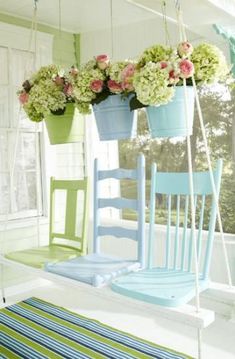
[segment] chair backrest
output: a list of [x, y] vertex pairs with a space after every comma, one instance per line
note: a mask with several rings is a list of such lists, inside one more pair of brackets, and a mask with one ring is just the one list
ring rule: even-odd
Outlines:
[[[86, 243], [87, 231], [88, 209], [88, 183], [87, 178], [80, 180], [56, 180], [52, 176], [50, 186], [50, 220], [49, 233], [50, 245], [53, 244], [61, 245], [70, 248], [77, 249], [80, 254], [86, 254], [87, 247]], [[64, 215], [63, 222], [63, 229], [55, 231], [56, 224], [55, 211], [58, 210], [58, 204], [55, 203], [55, 198], [57, 193], [61, 192], [62, 190], [65, 195], [65, 199], [63, 215]]]
[[[94, 240], [93, 246], [95, 254], [100, 252], [100, 236], [113, 236], [119, 238], [129, 238], [138, 242], [137, 255], [137, 260], [144, 266], [145, 251], [144, 247], [145, 243], [145, 157], [141, 154], [138, 158], [137, 169], [121, 169], [121, 168], [109, 170], [99, 170], [98, 165], [98, 160], [95, 158], [94, 167]], [[136, 211], [138, 215], [138, 224], [137, 229], [129, 229], [118, 226], [104, 226], [100, 225], [100, 214], [98, 210], [106, 207], [111, 207], [119, 209], [131, 209]], [[118, 179], [116, 180], [128, 179], [137, 181], [137, 199], [131, 199], [119, 197], [113, 198], [101, 198], [99, 194], [99, 186], [101, 181], [109, 178]]]
[[[191, 216], [190, 203], [189, 173], [165, 173], [157, 172], [156, 164], [152, 164], [152, 171], [151, 182], [150, 215], [149, 248], [148, 255], [148, 268], [153, 267], [154, 245], [161, 253], [161, 264], [157, 263], [158, 266], [171, 270], [193, 271], [193, 233], [190, 227]], [[203, 278], [208, 278], [216, 220], [216, 204], [213, 193], [210, 176], [210, 172], [193, 172], [194, 200], [196, 212], [196, 229], [195, 234], [197, 242], [197, 250], [200, 272]], [[162, 243], [154, 244], [154, 224], [159, 223], [160, 215], [165, 215], [166, 232], [166, 236]], [[222, 160], [218, 160], [216, 168], [213, 172], [217, 196], [219, 196], [222, 168]], [[202, 236], [205, 216], [209, 216], [209, 225], [207, 239], [205, 245], [203, 245]], [[156, 212], [157, 207], [155, 203], [160, 201], [166, 207], [161, 209], [160, 213]]]

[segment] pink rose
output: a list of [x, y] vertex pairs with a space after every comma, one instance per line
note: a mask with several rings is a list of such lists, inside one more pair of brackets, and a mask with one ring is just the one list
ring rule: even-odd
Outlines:
[[90, 85], [91, 90], [96, 93], [100, 93], [102, 91], [103, 87], [103, 81], [101, 80], [93, 80]]
[[63, 91], [66, 96], [72, 96], [73, 90], [73, 88], [71, 84], [65, 84]]
[[135, 72], [135, 65], [133, 64], [128, 64], [122, 71], [121, 76], [122, 80], [124, 80], [130, 77], [134, 77], [133, 76]]
[[99, 54], [96, 58], [97, 64], [97, 66], [102, 70], [106, 69], [109, 65], [109, 61], [110, 61], [108, 56], [104, 54], [100, 55]]
[[163, 69], [168, 67], [168, 62], [165, 61], [161, 61], [160, 64], [160, 68]]
[[21, 92], [19, 96], [19, 100], [22, 105], [26, 104], [27, 103], [29, 98], [29, 94], [25, 92]]
[[122, 91], [122, 85], [113, 80], [109, 80], [108, 83], [108, 87], [111, 92], [116, 93], [121, 93]]
[[178, 51], [179, 56], [182, 57], [187, 57], [191, 55], [193, 51], [193, 47], [189, 42], [185, 41], [186, 42], [183, 42], [179, 44], [177, 49]]
[[194, 72], [194, 66], [192, 62], [186, 59], [184, 59], [179, 62], [180, 77], [186, 79], [192, 76]]
[[179, 80], [179, 75], [173, 68], [169, 73], [169, 83], [172, 84], [176, 84]]

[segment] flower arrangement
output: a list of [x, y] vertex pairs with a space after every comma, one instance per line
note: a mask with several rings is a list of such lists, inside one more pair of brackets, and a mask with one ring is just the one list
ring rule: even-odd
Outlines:
[[197, 85], [202, 85], [225, 80], [228, 75], [229, 71], [224, 55], [216, 46], [209, 44], [200, 44], [194, 49], [192, 45], [187, 41], [179, 44], [177, 48], [174, 48], [161, 45], [155, 45], [145, 50], [139, 58], [133, 80], [133, 84], [136, 96], [132, 98], [130, 102], [131, 109], [139, 108], [151, 105], [160, 105], [165, 104], [173, 99], [175, 86], [183, 86], [183, 79], [186, 79], [186, 85], [192, 85], [192, 76], [194, 75], [195, 81]]
[[51, 112], [55, 114], [64, 114], [66, 103], [74, 102], [73, 90], [78, 71], [75, 67], [72, 67], [67, 74], [64, 70], [55, 65], [43, 66], [27, 80], [22, 85], [22, 89], [18, 92], [19, 100], [28, 116], [32, 121], [39, 122], [43, 120], [47, 114]]
[[79, 72], [76, 79], [74, 89], [74, 96], [77, 107], [81, 113], [86, 114], [90, 112], [90, 105], [98, 104], [103, 101], [109, 96], [117, 94], [121, 94], [123, 97], [127, 97], [130, 93], [134, 91], [133, 84], [133, 78], [135, 71], [135, 63], [128, 61], [124, 61], [112, 63], [107, 55], [99, 55], [84, 65]]

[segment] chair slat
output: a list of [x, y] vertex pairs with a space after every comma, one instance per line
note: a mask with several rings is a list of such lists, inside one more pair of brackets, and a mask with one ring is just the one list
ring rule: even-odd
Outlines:
[[137, 200], [124, 198], [100, 198], [98, 201], [98, 208], [113, 207], [119, 209], [126, 209], [124, 208], [132, 209], [136, 211], [138, 207], [138, 203]]
[[173, 266], [175, 270], [177, 266], [178, 255], [179, 251], [179, 229], [180, 211], [180, 195], [177, 195], [176, 215], [175, 233], [175, 238], [174, 255], [174, 262]]
[[167, 206], [168, 210], [167, 223], [167, 231], [166, 248], [166, 268], [169, 268], [170, 260], [171, 242], [171, 195], [168, 195], [167, 198]]
[[183, 236], [182, 240], [181, 255], [181, 270], [184, 270], [185, 260], [186, 246], [187, 232], [188, 222], [188, 218], [189, 200], [189, 195], [185, 196], [185, 202], [184, 219], [184, 223]]
[[137, 230], [134, 230], [116, 226], [112, 226], [107, 227], [103, 226], [99, 226], [98, 229], [98, 235], [101, 236], [112, 236], [120, 238], [128, 238], [132, 239], [136, 241], [137, 239]]
[[106, 170], [100, 170], [98, 174], [98, 180], [102, 180], [110, 178], [119, 179], [130, 179], [137, 180], [138, 176], [138, 173], [136, 169], [131, 170], [129, 169], [122, 169], [118, 168], [120, 169]]

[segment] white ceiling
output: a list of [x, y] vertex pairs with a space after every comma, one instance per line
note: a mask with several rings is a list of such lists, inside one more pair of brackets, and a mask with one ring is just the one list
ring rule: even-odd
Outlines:
[[[42, 0], [38, 0], [38, 22], [58, 28], [59, 18], [59, 1], [61, 1], [62, 30], [63, 29], [73, 33], [81, 33], [110, 28], [111, 24], [110, 8], [111, 0]], [[228, 28], [235, 33], [235, 0], [181, 0], [179, 1], [184, 17], [184, 21], [191, 32], [216, 43], [223, 41], [215, 32], [211, 25], [215, 23], [220, 24]], [[112, 0], [113, 8], [113, 12], [112, 22], [114, 27], [125, 25], [130, 23], [141, 22], [155, 18], [162, 28], [161, 7], [162, 1], [158, 0]], [[0, 0], [0, 13], [4, 13], [30, 20], [33, 12], [34, 0]], [[166, 0], [167, 16], [174, 22], [176, 17], [175, 6], [175, 0]], [[230, 4], [230, 8], [225, 11], [220, 8], [224, 5]]]
[[[111, 0], [61, 0], [62, 16], [62, 28], [73, 33], [80, 33], [110, 27], [110, 6]], [[233, 0], [201, 0], [181, 0], [180, 3], [184, 16], [185, 23], [189, 26], [192, 31], [196, 32], [202, 28], [204, 32], [207, 27], [214, 23], [235, 27], [235, 1]], [[160, 18], [156, 13], [161, 13], [161, 5], [162, 1], [158, 0], [112, 0], [113, 6], [113, 22], [114, 26], [118, 26], [133, 22], [138, 22], [155, 17]], [[31, 19], [34, 4], [34, 0], [0, 0], [0, 12], [9, 14], [27, 19]], [[38, 0], [38, 21], [54, 27], [58, 27], [59, 19], [59, 0]], [[175, 0], [167, 0], [167, 15], [175, 20]], [[228, 3], [234, 4], [234, 16], [231, 15], [231, 6], [228, 12], [221, 10], [217, 4]], [[134, 5], [134, 3], [139, 4], [142, 8]]]

